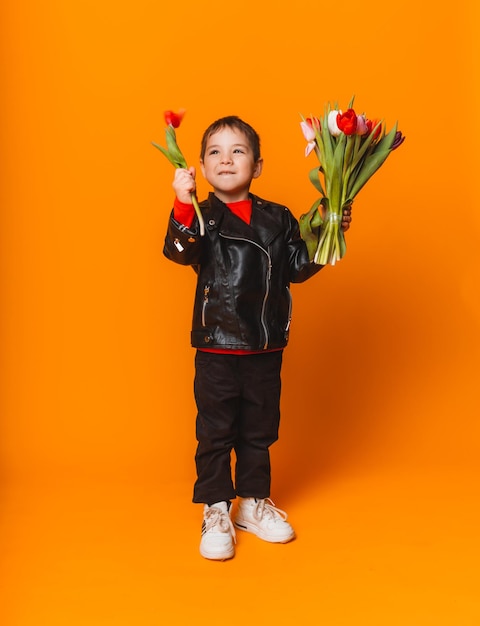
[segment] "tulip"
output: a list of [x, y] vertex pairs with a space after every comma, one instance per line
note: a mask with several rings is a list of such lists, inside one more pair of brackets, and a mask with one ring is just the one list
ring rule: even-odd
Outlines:
[[308, 156], [314, 149], [316, 144], [315, 139], [316, 134], [310, 119], [308, 117], [307, 120], [300, 122], [301, 128], [304, 136], [307, 142], [308, 142], [305, 151], [305, 156]]
[[[315, 118], [303, 118], [302, 128], [306, 141], [315, 145], [314, 151], [321, 167], [311, 169], [308, 175], [310, 181], [320, 194], [309, 211], [300, 218], [300, 233], [306, 244], [310, 261], [319, 265], [334, 264], [345, 256], [346, 248], [343, 220], [356, 196], [372, 176], [382, 165], [390, 154], [404, 142], [405, 138], [401, 132], [397, 130], [397, 124], [387, 132], [383, 121], [367, 118], [366, 114], [357, 115], [353, 109], [353, 97], [344, 113], [335, 104], [327, 106], [325, 115], [320, 118], [318, 128]], [[312, 149], [307, 146], [307, 155]]]
[[321, 123], [319, 119], [320, 118], [314, 117], [310, 118], [306, 118], [306, 122], [314, 129], [320, 132], [321, 130]]
[[337, 124], [337, 116], [342, 112], [337, 110], [333, 110], [329, 112], [328, 117], [327, 123], [330, 134], [336, 137], [340, 135], [341, 131]]
[[344, 113], [339, 112], [337, 115], [336, 121], [338, 128], [342, 131], [347, 135], [351, 135], [355, 134], [357, 126], [357, 115], [353, 109], [349, 109]]
[[174, 128], [178, 128], [182, 121], [186, 111], [185, 109], [180, 109], [178, 113], [170, 110], [164, 112], [164, 118], [167, 125], [170, 125]]
[[369, 135], [370, 134], [376, 126], [377, 127], [374, 133], [373, 141], [377, 139], [381, 132], [381, 124], [378, 123], [378, 120], [371, 120], [367, 119], [366, 122], [367, 127]]
[[366, 123], [366, 119], [365, 115], [362, 114], [357, 116], [357, 123], [356, 134], [362, 136], [368, 133], [368, 128]]
[[395, 135], [395, 138], [391, 149], [394, 150], [397, 148], [404, 142], [405, 138], [402, 133], [401, 131], [397, 131]]
[[[167, 125], [165, 132], [167, 146], [166, 148], [152, 141], [153, 146], [160, 150], [163, 154], [175, 168], [181, 168], [188, 169], [187, 163], [177, 143], [175, 128], [179, 127], [187, 110], [181, 108], [178, 113], [170, 110], [164, 112], [164, 119]], [[199, 224], [200, 235], [204, 237], [205, 231], [204, 222], [195, 192], [191, 192], [191, 199]]]

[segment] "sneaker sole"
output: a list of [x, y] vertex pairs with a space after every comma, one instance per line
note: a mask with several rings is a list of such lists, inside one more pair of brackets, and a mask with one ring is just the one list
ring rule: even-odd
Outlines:
[[210, 553], [200, 550], [200, 552], [201, 556], [209, 560], [212, 560], [223, 561], [232, 559], [235, 555], [235, 551], [234, 550], [230, 552], [221, 554]]
[[237, 529], [252, 533], [261, 539], [268, 542], [273, 543], [287, 543], [293, 540], [296, 536], [294, 530], [290, 536], [284, 537], [272, 538], [271, 536], [267, 536], [262, 533], [256, 526], [247, 522], [242, 523], [234, 521], [234, 525]]

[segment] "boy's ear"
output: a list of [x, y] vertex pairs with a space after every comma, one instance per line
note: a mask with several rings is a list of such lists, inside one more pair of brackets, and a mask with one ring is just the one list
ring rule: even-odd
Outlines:
[[200, 168], [203, 176], [205, 179], [205, 170], [203, 160], [204, 159], [200, 159]]
[[259, 158], [255, 164], [254, 170], [253, 173], [253, 178], [257, 178], [261, 175], [263, 167], [263, 158]]

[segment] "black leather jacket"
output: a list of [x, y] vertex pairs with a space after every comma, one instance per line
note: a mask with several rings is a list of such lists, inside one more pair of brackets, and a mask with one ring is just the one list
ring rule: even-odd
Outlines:
[[252, 216], [250, 226], [236, 216], [211, 192], [209, 198], [200, 204], [205, 224], [205, 236], [199, 236], [197, 220], [188, 230], [171, 216], [164, 246], [164, 255], [176, 263], [193, 266], [198, 276], [194, 305], [191, 344], [197, 348], [231, 349], [252, 351], [282, 348], [287, 344], [292, 310], [290, 282], [303, 282], [318, 272], [323, 267], [309, 262], [306, 245], [300, 237], [298, 222], [287, 208], [252, 195]]

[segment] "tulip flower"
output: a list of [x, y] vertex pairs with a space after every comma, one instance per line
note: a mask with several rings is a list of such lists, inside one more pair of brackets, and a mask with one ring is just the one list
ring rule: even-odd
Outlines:
[[314, 130], [321, 131], [321, 124], [319, 118], [315, 117], [310, 117], [312, 118], [306, 118], [306, 121]]
[[328, 129], [331, 135], [338, 137], [342, 132], [337, 124], [337, 118], [341, 111], [333, 110], [328, 113]]
[[373, 120], [367, 119], [366, 122], [368, 133], [372, 133], [373, 130], [373, 140], [375, 141], [379, 136], [381, 132], [381, 125], [378, 120]]
[[379, 169], [391, 152], [397, 148], [404, 142], [405, 138], [395, 125], [388, 133], [383, 131], [381, 122], [369, 119], [364, 115], [356, 115], [352, 107], [353, 97], [346, 112], [328, 106], [317, 128], [311, 118], [302, 118], [302, 131], [307, 142], [306, 156], [314, 150], [320, 162], [320, 167], [313, 168], [309, 173], [310, 180], [320, 194], [308, 212], [300, 217], [300, 233], [306, 244], [310, 259], [318, 265], [334, 264], [344, 256], [346, 249], [344, 234], [341, 227], [343, 213], [352, 203], [355, 197], [375, 172]]
[[404, 142], [405, 138], [402, 133], [401, 131], [397, 131], [395, 135], [395, 137], [394, 141], [392, 145], [392, 150], [396, 149]]
[[178, 113], [170, 110], [164, 112], [164, 118], [167, 125], [170, 125], [177, 129], [180, 125], [186, 112], [186, 109], [180, 109]]
[[357, 126], [357, 115], [353, 109], [350, 108], [344, 113], [339, 112], [337, 115], [336, 121], [338, 128], [342, 131], [347, 135], [355, 134]]
[[[166, 137], [167, 149], [153, 142], [153, 146], [160, 150], [175, 168], [189, 169], [186, 160], [177, 144], [175, 129], [179, 127], [185, 114], [185, 109], [180, 109], [178, 114], [170, 110], [164, 112], [164, 118], [167, 125], [165, 131]], [[205, 231], [204, 222], [196, 195], [194, 192], [190, 195], [199, 224], [200, 235], [204, 237]]]
[[362, 136], [368, 133], [368, 128], [366, 123], [366, 119], [365, 115], [361, 114], [357, 116], [357, 119], [356, 134]]
[[300, 123], [304, 137], [308, 143], [305, 149], [305, 156], [308, 156], [312, 150], [314, 150], [316, 144], [315, 139], [316, 135], [312, 124], [307, 120]]

